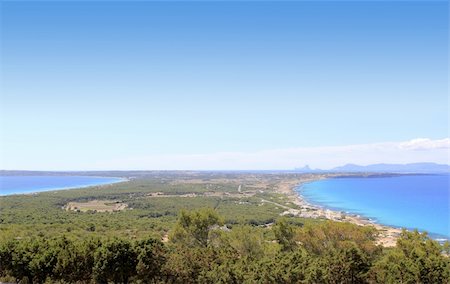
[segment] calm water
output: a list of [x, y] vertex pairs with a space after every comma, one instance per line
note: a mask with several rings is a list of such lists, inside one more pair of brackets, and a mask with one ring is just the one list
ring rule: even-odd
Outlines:
[[413, 176], [382, 177], [362, 178], [339, 178], [317, 181], [303, 185], [297, 190], [310, 202], [337, 210], [360, 214], [383, 224], [412, 229], [416, 228], [422, 231], [426, 231], [435, 236], [450, 238], [450, 215], [449, 206], [450, 200], [449, 189], [450, 175], [417, 175]]
[[77, 188], [82, 187], [106, 184], [108, 184], [126, 180], [121, 178], [103, 177], [73, 176], [0, 176], [0, 195], [7, 195], [39, 192], [63, 189]]

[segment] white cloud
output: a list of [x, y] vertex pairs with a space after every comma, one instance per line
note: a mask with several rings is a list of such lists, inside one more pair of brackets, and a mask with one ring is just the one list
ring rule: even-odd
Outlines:
[[252, 169], [256, 170], [273, 169], [291, 169], [308, 164], [312, 167], [325, 169], [349, 163], [365, 165], [376, 163], [399, 163], [432, 162], [449, 164], [450, 158], [450, 138], [435, 140], [424, 138], [419, 138], [408, 141], [350, 145], [346, 146], [312, 147], [305, 147], [282, 149], [276, 149], [254, 152], [224, 152], [208, 154], [162, 155], [143, 156], [106, 161], [94, 165], [95, 169], [109, 169], [128, 170], [132, 169], [153, 170], [238, 170]]
[[418, 138], [402, 143], [399, 145], [401, 149], [418, 150], [443, 149], [450, 149], [450, 138], [440, 139], [442, 140], [433, 140], [426, 138]]

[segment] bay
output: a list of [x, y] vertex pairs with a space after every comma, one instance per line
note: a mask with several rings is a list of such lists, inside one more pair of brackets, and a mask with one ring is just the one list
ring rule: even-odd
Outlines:
[[108, 177], [78, 176], [0, 176], [0, 195], [6, 195], [19, 194], [32, 193], [57, 190], [77, 188], [108, 184], [127, 180], [122, 178]]
[[379, 223], [396, 227], [425, 231], [436, 237], [450, 238], [450, 216], [449, 205], [450, 201], [449, 188], [450, 175], [405, 175], [401, 176], [379, 177], [334, 178], [317, 181], [305, 184], [296, 190], [310, 203], [319, 205], [330, 209], [352, 213], [367, 217]]

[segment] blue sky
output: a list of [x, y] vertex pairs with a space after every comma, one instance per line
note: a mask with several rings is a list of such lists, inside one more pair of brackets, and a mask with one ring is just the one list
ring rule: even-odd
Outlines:
[[[384, 1], [210, 2], [179, 2], [3, 1], [1, 5], [1, 169], [58, 169], [62, 170], [101, 169], [165, 169], [286, 168], [308, 164], [325, 167], [344, 161], [330, 157], [328, 161], [316, 159], [314, 155], [295, 156], [297, 160], [289, 162], [264, 153], [288, 149], [308, 149], [313, 152], [324, 147], [343, 147], [395, 142], [399, 145], [418, 138], [433, 146], [431, 152], [391, 153], [387, 156], [394, 162], [424, 161], [448, 162], [449, 113], [448, 94], [448, 1]], [[249, 156], [260, 155], [252, 163]], [[354, 161], [354, 157], [347, 153], [348, 161]], [[372, 158], [355, 162], [372, 162]]]

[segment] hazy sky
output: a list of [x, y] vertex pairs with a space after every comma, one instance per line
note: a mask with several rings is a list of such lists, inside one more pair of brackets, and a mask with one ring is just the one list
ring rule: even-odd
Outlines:
[[1, 6], [1, 144], [0, 169], [80, 170], [85, 169], [270, 169], [289, 168], [306, 164], [324, 168], [347, 162], [359, 163], [431, 161], [449, 163], [448, 45], [448, 1], [369, 1], [209, 2], [180, 2], [2, 1]]

